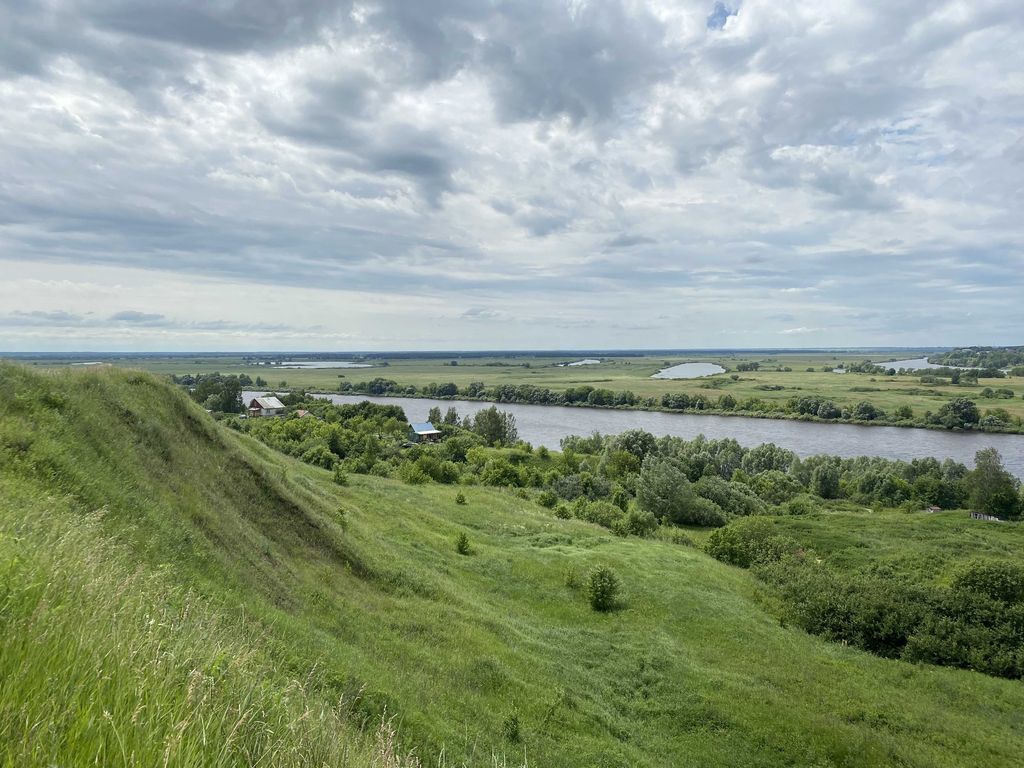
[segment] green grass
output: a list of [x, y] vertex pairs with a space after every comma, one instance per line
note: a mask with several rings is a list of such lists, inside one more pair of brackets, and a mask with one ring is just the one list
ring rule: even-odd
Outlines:
[[[247, 374], [254, 379], [261, 375], [272, 389], [287, 381], [286, 387], [336, 391], [340, 382], [360, 383], [380, 376], [406, 385], [453, 382], [461, 387], [478, 380], [489, 386], [505, 384], [530, 384], [558, 391], [585, 385], [617, 391], [630, 390], [639, 396], [660, 396], [665, 393], [702, 394], [712, 399], [728, 393], [740, 401], [754, 396], [768, 402], [784, 402], [795, 396], [819, 395], [847, 408], [865, 400], [889, 412], [908, 404], [919, 418], [926, 411], [936, 412], [954, 397], [975, 397], [980, 410], [1002, 408], [1013, 417], [1024, 418], [1024, 378], [983, 379], [978, 386], [922, 385], [916, 376], [891, 377], [857, 373], [838, 374], [821, 371], [822, 367], [868, 360], [881, 363], [893, 356], [889, 354], [822, 352], [818, 353], [736, 353], [668, 358], [659, 355], [607, 358], [599, 365], [568, 367], [558, 365], [578, 358], [555, 358], [513, 354], [497, 357], [456, 357], [458, 366], [448, 366], [449, 359], [421, 358], [373, 358], [374, 367], [362, 369], [278, 369], [255, 365], [241, 357], [209, 357], [161, 356], [108, 359], [113, 365], [144, 369], [161, 375], [195, 373]], [[691, 380], [651, 379], [651, 375], [669, 364], [692, 361], [717, 363], [733, 371], [740, 362], [759, 362], [763, 370], [740, 373], [736, 382], [726, 374]], [[986, 388], [1010, 388], [1016, 396], [1012, 399], [984, 398], [979, 395]], [[61, 363], [62, 359], [36, 361], [41, 368]], [[905, 352], [905, 358], [919, 357], [925, 353]], [[768, 369], [790, 367], [790, 372]]]
[[[1011, 765], [1024, 749], [1024, 687], [975, 673], [887, 661], [780, 626], [770, 611], [772, 599], [749, 573], [716, 562], [695, 548], [613, 535], [580, 521], [561, 521], [525, 499], [484, 487], [407, 486], [392, 480], [354, 475], [340, 488], [327, 472], [298, 463], [217, 425], [180, 393], [146, 375], [115, 370], [39, 374], [11, 365], [0, 367], [0, 626], [0, 754], [7, 765], [161, 765], [169, 748], [173, 765], [298, 765], [395, 765], [394, 751], [414, 750], [428, 764], [575, 766], [774, 765], [862, 766]], [[623, 608], [609, 613], [591, 611], [583, 584], [597, 565], [610, 565], [623, 580]], [[382, 717], [392, 719], [401, 748], [376, 735]], [[459, 555], [453, 544], [460, 532], [469, 536], [471, 555]], [[518, 717], [520, 741], [508, 740], [512, 715]]]
[[1024, 525], [973, 520], [964, 510], [927, 514], [860, 508], [845, 503], [845, 508], [803, 516], [786, 516], [769, 518], [773, 526], [842, 571], [878, 571], [898, 574], [900, 579], [944, 583], [958, 565], [976, 558], [1016, 559], [1024, 549]]

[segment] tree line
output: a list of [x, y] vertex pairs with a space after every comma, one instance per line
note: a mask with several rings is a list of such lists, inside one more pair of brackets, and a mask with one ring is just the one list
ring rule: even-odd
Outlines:
[[[691, 413], [712, 413], [778, 417], [820, 421], [838, 421], [851, 423], [934, 427], [988, 431], [1015, 431], [1024, 429], [1022, 419], [998, 407], [981, 410], [975, 400], [969, 397], [955, 397], [935, 411], [928, 410], [917, 412], [908, 404], [887, 411], [866, 400], [850, 406], [842, 406], [825, 397], [812, 395], [795, 396], [781, 401], [753, 397], [738, 398], [728, 393], [716, 397], [699, 393], [665, 393], [659, 397], [640, 397], [628, 390], [617, 391], [585, 385], [558, 390], [527, 384], [503, 384], [488, 387], [482, 382], [473, 382], [461, 387], [451, 382], [441, 384], [403, 385], [393, 380], [379, 377], [365, 382], [341, 382], [339, 392], [380, 396], [406, 396], [445, 399], [459, 398], [504, 403], [625, 408]], [[986, 388], [980, 396], [995, 399], [1013, 399], [1013, 390]]]

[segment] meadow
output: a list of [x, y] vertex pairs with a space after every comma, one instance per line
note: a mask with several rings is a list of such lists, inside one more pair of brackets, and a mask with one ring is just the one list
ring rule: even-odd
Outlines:
[[[834, 402], [839, 408], [851, 409], [864, 401], [891, 414], [901, 407], [909, 407], [918, 420], [927, 412], [934, 413], [956, 398], [971, 398], [982, 413], [1001, 408], [1010, 418], [1009, 430], [1020, 430], [1012, 424], [1024, 417], [1024, 376], [979, 380], [976, 384], [922, 383], [918, 375], [890, 376], [852, 372], [840, 374], [822, 369], [865, 362], [881, 363], [899, 357], [924, 357], [925, 351], [904, 350], [898, 353], [792, 352], [784, 353], [736, 352], [673, 356], [646, 354], [601, 358], [601, 364], [572, 367], [564, 365], [581, 357], [509, 353], [491, 356], [374, 356], [364, 359], [372, 368], [310, 369], [279, 368], [276, 363], [289, 358], [278, 356], [253, 357], [206, 355], [145, 356], [93, 358], [119, 367], [140, 368], [162, 375], [208, 374], [215, 372], [261, 378], [268, 388], [335, 392], [344, 384], [357, 387], [379, 377], [419, 388], [451, 382], [461, 389], [480, 381], [487, 387], [528, 385], [560, 391], [587, 386], [616, 392], [628, 390], [640, 398], [660, 398], [667, 393], [700, 396], [713, 401], [727, 394], [739, 402], [754, 399], [764, 402], [768, 413], [794, 398], [815, 397]], [[695, 379], [653, 379], [653, 373], [681, 362], [711, 362], [729, 369], [726, 373]], [[44, 367], [68, 362], [57, 358], [34, 360], [30, 365]], [[985, 396], [985, 390], [1009, 389], [1014, 397]], [[738, 365], [758, 363], [757, 371], [737, 371]], [[320, 356], [326, 359], [340, 359], [336, 356]]]
[[[328, 471], [296, 461], [218, 424], [180, 391], [143, 373], [110, 370], [39, 373], [5, 364], [0, 373], [0, 539], [0, 762], [6, 765], [411, 765], [409, 750], [427, 765], [677, 766], [718, 765], [918, 766], [1015, 764], [1024, 748], [1021, 683], [966, 671], [882, 659], [779, 624], [772, 592], [749, 572], [721, 563], [686, 543], [619, 536], [579, 520], [565, 520], [510, 491], [480, 486], [456, 488], [355, 474], [339, 486]], [[910, 538], [929, 558], [950, 558], [959, 539], [982, 542], [977, 548], [1019, 553], [1019, 528], [971, 520], [837, 509], [782, 524], [813, 526], [805, 535], [838, 537], [830, 553], [860, 548], [870, 558], [873, 537], [888, 540], [894, 557]], [[607, 614], [592, 611], [579, 584], [596, 565], [613, 567], [623, 582], [622, 605]], [[942, 528], [941, 536], [916, 536], [915, 521]], [[456, 551], [460, 533], [468, 538], [469, 554]]]

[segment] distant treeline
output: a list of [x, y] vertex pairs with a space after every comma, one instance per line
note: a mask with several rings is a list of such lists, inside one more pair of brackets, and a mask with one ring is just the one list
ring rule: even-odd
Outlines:
[[1013, 375], [1024, 375], [1024, 346], [1015, 346], [1011, 347], [967, 347], [954, 349], [948, 352], [928, 357], [929, 362], [940, 365], [970, 367], [988, 369], [998, 369], [1022, 366], [1022, 373], [1013, 373]]
[[[846, 408], [820, 396], [795, 396], [783, 401], [771, 401], [756, 397], [737, 398], [728, 392], [716, 397], [702, 394], [666, 393], [658, 397], [641, 397], [628, 390], [617, 391], [585, 385], [558, 390], [528, 384], [487, 386], [481, 381], [460, 387], [453, 383], [431, 383], [423, 386], [403, 385], [393, 380], [379, 377], [365, 382], [342, 382], [339, 386], [340, 393], [355, 393], [376, 396], [388, 395], [453, 399], [458, 398], [503, 403], [629, 408], [678, 412], [732, 414], [797, 418], [807, 420], [907, 426], [922, 426], [993, 431], [1017, 431], [1024, 427], [1021, 419], [1000, 408], [990, 408], [983, 413], [973, 399], [966, 397], [954, 398], [935, 411], [915, 412], [910, 405], [902, 405], [888, 412], [866, 400]], [[1014, 398], [1013, 389], [988, 389], [982, 392], [982, 397]], [[712, 387], [726, 386], [730, 380], [720, 378], [707, 380]]]

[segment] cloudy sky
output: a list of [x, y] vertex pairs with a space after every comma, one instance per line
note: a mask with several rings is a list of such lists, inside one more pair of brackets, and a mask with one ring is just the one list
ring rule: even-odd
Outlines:
[[383, 0], [362, 3], [339, 0], [0, 0], [0, 350], [343, 350], [463, 348], [768, 347], [1024, 343], [1024, 19], [1019, 0], [814, 2], [670, 0]]

